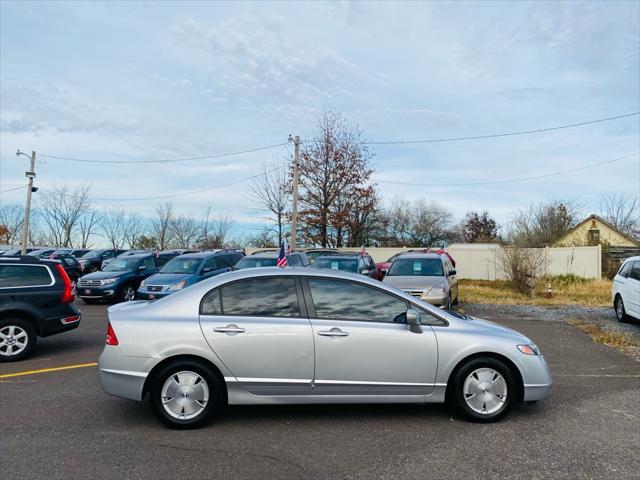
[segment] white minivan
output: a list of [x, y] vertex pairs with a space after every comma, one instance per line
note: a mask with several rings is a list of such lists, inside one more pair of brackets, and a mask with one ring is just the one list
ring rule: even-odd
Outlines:
[[640, 320], [640, 255], [626, 259], [613, 280], [612, 289], [612, 298], [614, 307], [618, 321], [623, 322], [629, 321], [631, 317]]

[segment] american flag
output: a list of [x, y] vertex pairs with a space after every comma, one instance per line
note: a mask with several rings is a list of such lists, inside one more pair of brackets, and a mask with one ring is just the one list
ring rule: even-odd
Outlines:
[[289, 248], [287, 244], [286, 240], [283, 240], [280, 249], [276, 264], [279, 267], [284, 268], [287, 264], [287, 257], [290, 252]]

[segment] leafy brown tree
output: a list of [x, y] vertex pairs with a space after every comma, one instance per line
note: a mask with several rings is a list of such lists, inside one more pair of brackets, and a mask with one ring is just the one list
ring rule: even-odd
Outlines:
[[461, 231], [464, 241], [468, 243], [474, 243], [493, 242], [498, 239], [498, 226], [495, 220], [489, 216], [488, 211], [484, 211], [480, 214], [477, 212], [468, 212], [464, 220], [461, 225]]
[[303, 241], [309, 244], [325, 246], [338, 246], [344, 244], [352, 206], [350, 199], [367, 191], [372, 170], [369, 164], [372, 156], [367, 146], [362, 140], [362, 132], [356, 125], [346, 121], [342, 115], [336, 112], [325, 112], [319, 119], [315, 136], [303, 144], [299, 168], [300, 178], [300, 213], [299, 218]]

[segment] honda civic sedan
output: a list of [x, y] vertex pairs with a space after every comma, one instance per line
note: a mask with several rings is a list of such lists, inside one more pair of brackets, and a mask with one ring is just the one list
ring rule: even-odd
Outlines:
[[361, 275], [303, 268], [263, 268], [242, 270], [211, 278], [155, 302], [129, 302], [110, 307], [105, 348], [99, 360], [100, 381], [106, 393], [140, 401], [147, 395], [155, 415], [170, 428], [191, 428], [203, 425], [230, 404], [431, 403], [449, 402], [466, 418], [480, 422], [498, 421], [517, 402], [531, 402], [545, 398], [553, 387], [550, 371], [538, 347], [528, 338], [515, 331], [489, 322], [439, 309], [400, 290]]

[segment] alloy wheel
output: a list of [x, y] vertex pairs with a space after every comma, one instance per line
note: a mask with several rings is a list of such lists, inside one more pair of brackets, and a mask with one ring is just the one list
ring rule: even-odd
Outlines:
[[507, 383], [501, 374], [497, 371], [491, 368], [479, 368], [470, 373], [465, 380], [463, 387], [464, 400], [469, 408], [476, 413], [483, 415], [487, 415], [492, 414], [500, 410], [504, 405], [507, 398]]
[[209, 386], [203, 377], [197, 373], [190, 371], [180, 371], [169, 376], [162, 386], [161, 393], [161, 400], [164, 410], [173, 418], [181, 420], [189, 420], [198, 417], [205, 409], [209, 400]]
[[8, 325], [0, 328], [0, 355], [7, 356], [14, 356], [23, 352], [27, 346], [29, 341], [28, 333], [21, 327], [16, 325]]
[[622, 300], [619, 296], [616, 300], [616, 303], [615, 308], [617, 319], [622, 322], [625, 318], [625, 310], [624, 305]]
[[132, 286], [127, 286], [125, 289], [123, 297], [124, 301], [131, 301], [135, 300], [135, 291]]

